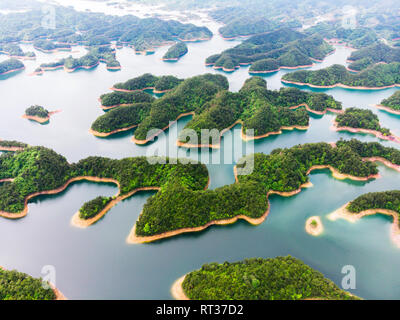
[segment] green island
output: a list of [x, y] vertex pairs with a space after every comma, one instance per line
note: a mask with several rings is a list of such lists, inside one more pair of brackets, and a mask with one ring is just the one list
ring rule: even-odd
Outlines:
[[37, 55], [33, 52], [24, 52], [18, 44], [10, 43], [8, 44], [0, 44], [0, 53], [6, 54], [7, 55], [11, 58], [31, 59], [35, 59]]
[[386, 137], [390, 138], [392, 135], [390, 129], [381, 127], [378, 116], [371, 111], [366, 109], [349, 108], [343, 113], [336, 116], [335, 123], [336, 130], [349, 130], [355, 132], [359, 129], [359, 131], [369, 133], [377, 134], [381, 137]]
[[25, 115], [30, 116], [31, 116], [48, 119], [47, 118], [49, 117], [49, 111], [43, 107], [38, 105], [33, 105], [25, 110]]
[[[178, 298], [186, 298], [194, 300], [305, 300], [351, 300], [359, 298], [339, 288], [335, 283], [328, 279], [320, 272], [307, 265], [300, 260], [290, 256], [271, 258], [254, 258], [232, 263], [227, 262], [221, 263], [211, 263], [203, 265], [201, 269], [188, 273], [184, 278], [183, 282], [175, 284], [178, 288], [173, 288], [173, 293]], [[175, 294], [174, 289], [182, 291], [181, 296]]]
[[112, 197], [104, 197], [100, 196], [90, 201], [85, 203], [80, 209], [79, 212], [79, 216], [80, 218], [85, 220], [91, 218], [92, 218], [100, 213], [113, 199]]
[[244, 41], [240, 44], [219, 54], [212, 55], [206, 59], [206, 65], [213, 66], [218, 69], [221, 68], [225, 71], [232, 72], [241, 65], [246, 65], [251, 64], [249, 71], [251, 73], [264, 73], [277, 71], [281, 68], [298, 68], [311, 66], [315, 60], [321, 61], [330, 53], [333, 51], [333, 47], [323, 40], [322, 36], [316, 35], [312, 35], [308, 36], [302, 33], [287, 28], [283, 28], [266, 34], [255, 35]]
[[16, 59], [9, 59], [2, 62], [0, 62], [0, 75], [3, 75], [13, 73], [24, 69], [25, 67], [25, 65], [20, 61]]
[[33, 47], [37, 50], [46, 53], [50, 53], [58, 51], [70, 51], [71, 49], [71, 45], [67, 44], [58, 44], [51, 41], [42, 39], [38, 39], [33, 42]]
[[400, 62], [400, 48], [393, 48], [385, 44], [381, 43], [377, 43], [353, 52], [349, 58], [350, 65], [348, 67], [349, 70], [354, 71], [359, 71], [363, 70], [372, 65], [379, 63], [385, 63]]
[[282, 82], [291, 84], [308, 86], [318, 88], [330, 88], [339, 87], [362, 90], [383, 89], [400, 85], [400, 63], [396, 62], [386, 64], [376, 64], [365, 69], [355, 74], [350, 72], [342, 65], [336, 64], [326, 68], [314, 71], [304, 70], [296, 71], [292, 73], [285, 74], [282, 78]]
[[145, 92], [141, 91], [127, 92], [116, 91], [101, 95], [99, 100], [103, 109], [108, 109], [121, 106], [122, 105], [128, 105], [136, 103], [152, 103], [155, 99], [153, 96]]
[[57, 297], [55, 292], [51, 288], [45, 289], [43, 286], [42, 279], [34, 278], [24, 273], [15, 270], [9, 271], [4, 269], [0, 267], [0, 300], [55, 300]]
[[188, 51], [187, 45], [183, 42], [177, 42], [177, 43], [170, 47], [166, 53], [163, 57], [162, 60], [167, 61], [175, 61], [179, 60], [179, 58], [186, 54]]
[[390, 113], [396, 114], [400, 114], [400, 91], [396, 91], [395, 93], [388, 98], [381, 101], [380, 105], [377, 105], [377, 107]]
[[[128, 130], [136, 126], [134, 141], [139, 144], [149, 142], [147, 135], [150, 130], [166, 128], [170, 121], [174, 121], [181, 116], [194, 113], [193, 119], [186, 125], [184, 129], [193, 129], [200, 139], [201, 129], [217, 129], [221, 132], [239, 122], [243, 124], [243, 138], [247, 140], [246, 133], [248, 128], [254, 129], [254, 134], [257, 139], [273, 134], [279, 134], [281, 129], [305, 129], [309, 124], [309, 115], [306, 110], [318, 114], [323, 114], [328, 111], [341, 112], [342, 104], [324, 93], [310, 93], [294, 88], [283, 88], [278, 91], [274, 91], [266, 89], [266, 81], [259, 77], [254, 77], [247, 79], [241, 90], [237, 93], [229, 92], [227, 79], [223, 76], [207, 74], [186, 79], [172, 90], [160, 98], [152, 102], [150, 106], [142, 104], [122, 106], [113, 110], [98, 118], [92, 125], [92, 131], [104, 133], [108, 135], [125, 128]], [[178, 140], [180, 145], [193, 146], [187, 141], [184, 130]], [[202, 141], [195, 145], [219, 145], [219, 136], [210, 138], [218, 138], [218, 141]]]
[[177, 78], [173, 76], [160, 76], [160, 77], [147, 73], [141, 76], [130, 79], [125, 82], [115, 84], [111, 89], [115, 91], [130, 92], [146, 90], [151, 90], [155, 93], [164, 93], [174, 88], [180, 84], [183, 80]]
[[[27, 214], [27, 204], [30, 199], [43, 194], [56, 194], [66, 189], [71, 182], [82, 180], [117, 184], [119, 188], [118, 194], [112, 198], [111, 203], [96, 200], [82, 207], [83, 213], [74, 218], [74, 225], [87, 226], [97, 221], [116, 203], [131, 196], [139, 190], [159, 190], [156, 194], [149, 197], [137, 222], [127, 239], [128, 243], [149, 242], [187, 232], [201, 231], [211, 225], [232, 223], [239, 219], [244, 219], [253, 224], [258, 224], [264, 221], [269, 211], [268, 195], [275, 194], [286, 196], [297, 194], [308, 182], [308, 176], [311, 170], [329, 168], [336, 178], [343, 179], [347, 178], [364, 181], [377, 177], [378, 171], [374, 161], [380, 161], [389, 166], [400, 166], [400, 150], [385, 147], [378, 143], [364, 143], [357, 140], [344, 141], [340, 140], [334, 145], [326, 143], [315, 143], [300, 145], [287, 149], [277, 149], [269, 154], [259, 154], [249, 155], [239, 161], [237, 167], [237, 182], [212, 190], [207, 190], [208, 172], [204, 165], [193, 162], [188, 164], [178, 163], [175, 159], [138, 157], [116, 160], [100, 157], [90, 157], [70, 165], [65, 158], [51, 150], [43, 147], [27, 147], [22, 150], [0, 155], [0, 180], [4, 181], [0, 186], [0, 215], [7, 218], [21, 218]], [[246, 172], [247, 163], [254, 163], [254, 169], [250, 172]]]

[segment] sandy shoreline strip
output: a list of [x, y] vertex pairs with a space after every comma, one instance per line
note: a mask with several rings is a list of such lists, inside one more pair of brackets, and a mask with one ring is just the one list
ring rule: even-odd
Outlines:
[[99, 132], [92, 129], [89, 129], [89, 133], [97, 137], [107, 137], [114, 134], [121, 132], [128, 131], [132, 129], [133, 129], [139, 125], [136, 124], [129, 127], [118, 129], [108, 132]]
[[358, 133], [371, 134], [382, 140], [390, 141], [393, 142], [400, 143], [400, 138], [392, 134], [388, 136], [383, 135], [380, 131], [369, 129], [358, 128], [348, 127], [338, 127], [338, 123], [334, 120], [331, 129], [338, 132], [343, 131], [345, 131], [353, 133]]
[[182, 286], [183, 282], [185, 279], [186, 275], [183, 275], [183, 276], [176, 280], [173, 284], [170, 291], [172, 296], [175, 300], [190, 300], [186, 295], [184, 291]]
[[378, 214], [382, 214], [392, 216], [393, 220], [391, 227], [391, 239], [396, 246], [400, 248], [400, 234], [399, 219], [399, 215], [396, 211], [385, 209], [370, 209], [362, 211], [358, 213], [354, 213], [350, 212], [347, 208], [350, 203], [349, 202], [335, 211], [329, 214], [328, 217], [330, 220], [334, 221], [338, 219], [344, 219], [348, 221], [353, 223], [366, 216]]
[[400, 110], [395, 110], [389, 107], [382, 105], [372, 105], [379, 109], [387, 112], [392, 114], [399, 115], [400, 115]]
[[307, 86], [313, 88], [329, 89], [338, 87], [341, 88], [355, 90], [381, 90], [389, 88], [400, 87], [400, 84], [395, 84], [387, 86], [377, 87], [373, 87], [355, 86], [351, 86], [345, 85], [340, 83], [329, 86], [323, 86], [315, 85], [307, 83], [298, 82], [282, 79], [280, 81], [286, 84], [291, 84], [301, 86]]
[[61, 110], [58, 110], [54, 111], [48, 112], [48, 117], [43, 118], [38, 116], [32, 116], [24, 114], [22, 117], [22, 118], [27, 119], [34, 121], [35, 121], [42, 124], [47, 123], [50, 119], [51, 116], [57, 113], [61, 112]]
[[[319, 216], [312, 216], [306, 220], [305, 227], [306, 232], [311, 235], [314, 236], [318, 236], [323, 233], [324, 230], [322, 222]], [[313, 223], [315, 220], [316, 224], [314, 227]]]

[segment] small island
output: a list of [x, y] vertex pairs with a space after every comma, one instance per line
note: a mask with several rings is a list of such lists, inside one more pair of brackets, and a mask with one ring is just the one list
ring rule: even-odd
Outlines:
[[331, 220], [335, 220], [341, 218], [354, 222], [365, 216], [380, 214], [392, 216], [393, 220], [391, 234], [392, 241], [400, 248], [400, 224], [399, 220], [400, 216], [400, 190], [395, 190], [393, 191], [377, 192], [367, 193], [346, 204], [328, 216]]
[[332, 88], [339, 87], [347, 89], [364, 90], [379, 90], [393, 87], [400, 86], [400, 62], [394, 62], [387, 64], [376, 64], [365, 69], [356, 74], [350, 72], [342, 65], [336, 64], [327, 68], [314, 71], [303, 70], [285, 74], [281, 81], [286, 84], [292, 84], [302, 86], [308, 86], [314, 88]]
[[382, 128], [379, 122], [378, 116], [371, 111], [366, 109], [349, 108], [342, 114], [338, 114], [334, 122], [333, 129], [337, 131], [347, 131], [355, 133], [363, 133], [372, 134], [381, 139], [386, 140], [392, 141], [400, 143], [400, 138], [392, 134], [390, 130], [386, 128]]
[[57, 289], [52, 284], [48, 283], [48, 288], [43, 287], [43, 279], [34, 278], [24, 273], [13, 270], [12, 271], [6, 270], [0, 266], [0, 300], [66, 300], [65, 296]]
[[25, 65], [20, 61], [16, 59], [9, 59], [2, 62], [0, 62], [0, 75], [4, 75], [18, 72], [25, 69]]
[[341, 289], [321, 273], [311, 268], [300, 260], [290, 256], [264, 259], [254, 258], [232, 263], [226, 262], [222, 264], [212, 263], [203, 265], [200, 270], [192, 271], [174, 283], [171, 292], [175, 299], [184, 300], [305, 300], [353, 300], [359, 298]]
[[183, 42], [177, 42], [177, 43], [170, 47], [162, 59], [164, 61], [177, 61], [188, 52], [188, 50], [187, 45]]
[[0, 138], [0, 151], [10, 152], [21, 151], [27, 147], [29, 146], [25, 143], [24, 143], [17, 141], [1, 140]]
[[385, 111], [392, 114], [400, 115], [400, 91], [396, 91], [393, 95], [388, 98], [383, 100], [380, 104], [381, 105], [376, 105], [377, 108]]
[[333, 52], [334, 48], [330, 45], [321, 37], [317, 35], [307, 35], [287, 28], [283, 28], [269, 33], [256, 35], [251, 37], [240, 44], [219, 54], [212, 55], [206, 59], [206, 65], [228, 72], [232, 72], [242, 65], [251, 65], [249, 71], [251, 74], [277, 72], [282, 68], [287, 69], [294, 69], [307, 67], [311, 67], [315, 61], [321, 61], [329, 54]]
[[313, 236], [318, 236], [322, 234], [324, 229], [322, 223], [321, 218], [318, 216], [313, 216], [309, 218], [308, 218], [305, 225], [305, 229], [307, 233]]
[[38, 122], [42, 124], [48, 123], [50, 119], [50, 116], [56, 113], [60, 112], [60, 110], [49, 112], [48, 110], [41, 106], [37, 105], [33, 105], [25, 110], [25, 115], [24, 113], [23, 118], [31, 120]]
[[10, 59], [11, 58], [26, 60], [32, 60], [36, 59], [36, 54], [33, 52], [24, 52], [18, 44], [10, 43], [8, 44], [0, 44], [0, 53], [2, 53], [8, 55]]

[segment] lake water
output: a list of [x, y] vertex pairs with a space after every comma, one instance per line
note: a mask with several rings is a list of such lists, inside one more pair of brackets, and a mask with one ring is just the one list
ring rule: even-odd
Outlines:
[[[397, 275], [400, 265], [400, 250], [390, 240], [390, 219], [380, 216], [367, 217], [354, 224], [340, 219], [334, 222], [327, 219], [327, 215], [347, 202], [366, 192], [399, 189], [400, 173], [379, 165], [382, 178], [367, 182], [337, 181], [325, 170], [312, 173], [310, 177], [314, 186], [291, 198], [271, 197], [271, 211], [266, 221], [257, 227], [242, 221], [229, 226], [214, 226], [200, 233], [183, 235], [149, 244], [129, 245], [124, 241], [138, 217], [147, 198], [154, 193], [146, 192], [140, 193], [118, 204], [98, 223], [86, 229], [78, 229], [70, 225], [70, 219], [83, 203], [100, 195], [113, 195], [118, 191], [113, 185], [82, 182], [73, 184], [63, 193], [53, 196], [42, 196], [30, 202], [28, 217], [15, 221], [0, 218], [0, 265], [40, 277], [43, 265], [53, 265], [56, 269], [56, 285], [69, 299], [171, 299], [169, 290], [175, 279], [207, 262], [235, 261], [252, 257], [271, 257], [290, 254], [319, 270], [339, 285], [343, 276], [340, 271], [344, 265], [354, 265], [357, 273], [357, 288], [352, 293], [368, 299], [400, 299], [400, 280]], [[71, 163], [92, 155], [120, 158], [146, 155], [149, 149], [169, 143], [174, 151], [177, 132], [189, 121], [190, 117], [183, 118], [168, 131], [165, 136], [149, 146], [137, 146], [130, 141], [133, 133], [129, 132], [106, 139], [95, 138], [88, 131], [92, 122], [102, 113], [97, 98], [114, 84], [148, 72], [158, 75], [170, 74], [184, 78], [208, 72], [225, 74], [229, 80], [231, 91], [238, 91], [248, 76], [248, 66], [228, 75], [204, 66], [205, 57], [236, 45], [240, 41], [225, 41], [215, 34], [212, 41], [188, 44], [189, 53], [176, 63], [164, 63], [161, 58], [168, 48], [159, 48], [154, 55], [135, 55], [133, 49], [125, 48], [117, 51], [117, 59], [121, 62], [122, 70], [118, 72], [108, 72], [103, 63], [95, 69], [68, 74], [61, 70], [46, 73], [41, 77], [28, 75], [42, 62], [54, 61], [71, 53], [46, 54], [37, 52], [37, 61], [25, 61], [27, 69], [17, 75], [0, 80], [1, 111], [0, 126], [0, 138], [23, 141], [33, 145], [44, 145], [64, 155]], [[308, 142], [335, 141], [342, 137], [348, 139], [354, 137], [364, 141], [379, 141], [374, 136], [335, 132], [329, 129], [335, 116], [329, 114], [323, 117], [312, 116], [310, 129], [306, 131], [293, 131], [256, 141], [254, 151], [268, 153], [277, 147], [287, 147]], [[383, 126], [387, 127], [400, 136], [399, 123], [400, 118], [375, 109], [371, 106], [390, 96], [396, 89], [377, 91], [355, 91], [338, 88], [323, 91], [332, 95], [346, 107], [368, 108], [377, 113]], [[61, 113], [54, 115], [46, 126], [20, 118], [26, 108], [33, 104], [40, 104], [51, 110], [62, 109]], [[212, 188], [234, 183], [233, 164], [208, 165]], [[312, 215], [320, 215], [326, 231], [319, 238], [308, 235], [304, 229], [305, 221]], [[312, 69], [322, 68], [337, 63], [344, 64], [351, 51], [343, 47], [337, 47], [337, 51]], [[282, 87], [281, 78], [285, 70], [265, 77], [271, 90]], [[236, 135], [233, 140], [223, 138], [221, 151], [245, 144]], [[208, 21], [207, 26], [215, 33], [219, 25]], [[73, 55], [80, 56], [85, 50], [73, 47]], [[197, 158], [201, 151], [193, 150], [186, 155]], [[394, 143], [380, 141], [385, 145], [399, 147]], [[24, 45], [23, 50], [32, 50], [31, 45]], [[210, 153], [208, 149], [202, 149], [202, 155]]]

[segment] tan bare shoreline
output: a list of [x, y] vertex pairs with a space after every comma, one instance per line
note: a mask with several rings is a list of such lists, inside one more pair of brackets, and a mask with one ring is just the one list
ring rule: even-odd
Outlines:
[[152, 90], [154, 92], [152, 93], [160, 94], [165, 93], [172, 90], [173, 89], [161, 90], [156, 90], [155, 87], [148, 87], [140, 89], [131, 90], [125, 89], [121, 89], [113, 87], [111, 87], [110, 90], [115, 91], [130, 93], [142, 91], [148, 90]]
[[54, 111], [48, 112], [48, 116], [44, 118], [37, 116], [32, 116], [24, 114], [22, 117], [22, 118], [27, 119], [34, 121], [35, 121], [42, 124], [47, 123], [50, 119], [51, 116], [57, 113], [61, 112], [61, 110], [58, 110]]
[[190, 300], [186, 295], [182, 286], [184, 279], [185, 281], [186, 275], [187, 274], [185, 274], [174, 282], [172, 286], [170, 291], [172, 296], [175, 300]]
[[[53, 284], [49, 282], [50, 287], [54, 293], [56, 297], [55, 301], [56, 300], [68, 300], [60, 290], [56, 288]], [[5, 267], [0, 266], [0, 270], [6, 270], [4, 271], [8, 270], [4, 268]]]
[[399, 115], [400, 115], [400, 110], [395, 110], [389, 107], [382, 105], [374, 105], [375, 107], [379, 109], [387, 112], [392, 114]]
[[358, 213], [354, 213], [350, 212], [347, 208], [350, 202], [343, 206], [328, 215], [328, 218], [333, 221], [340, 219], [344, 219], [348, 221], [353, 223], [366, 216], [378, 214], [382, 214], [392, 216], [393, 220], [391, 227], [391, 239], [396, 246], [400, 248], [400, 234], [399, 219], [399, 215], [396, 211], [385, 209], [370, 209], [362, 211]]
[[292, 84], [300, 86], [307, 86], [313, 88], [329, 89], [338, 87], [341, 88], [355, 90], [381, 90], [389, 88], [400, 87], [400, 84], [395, 84], [387, 86], [377, 87], [371, 87], [355, 86], [351, 86], [345, 85], [340, 83], [328, 86], [323, 86], [315, 85], [307, 83], [298, 82], [282, 79], [281, 78], [281, 82], [288, 84]]
[[[311, 235], [314, 236], [318, 236], [323, 233], [323, 229], [324, 230], [322, 222], [319, 216], [312, 216], [306, 220], [305, 227], [306, 232]], [[317, 222], [316, 223], [316, 226], [313, 226], [313, 221]]]
[[371, 134], [375, 136], [380, 139], [393, 142], [400, 143], [400, 138], [392, 134], [388, 136], [383, 135], [380, 131], [369, 129], [357, 128], [349, 127], [343, 126], [345, 127], [338, 127], [338, 123], [334, 120], [333, 123], [332, 130], [339, 132], [340, 131], [345, 131], [353, 133], [360, 133]]
[[118, 129], [108, 132], [99, 132], [92, 129], [89, 129], [89, 133], [97, 137], [107, 137], [114, 134], [121, 132], [128, 131], [132, 129], [133, 129], [139, 125], [136, 124], [129, 127]]

